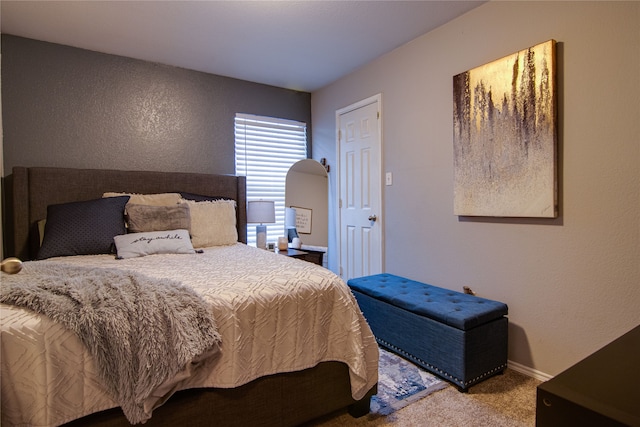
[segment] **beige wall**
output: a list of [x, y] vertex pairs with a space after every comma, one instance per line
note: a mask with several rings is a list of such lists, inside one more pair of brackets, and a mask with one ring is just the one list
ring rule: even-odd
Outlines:
[[[490, 2], [382, 57], [350, 75], [312, 94], [314, 155], [319, 152], [335, 167], [335, 110], [378, 93], [383, 95], [383, 170], [393, 172], [393, 186], [384, 188], [385, 270], [457, 291], [467, 284], [481, 296], [507, 302], [510, 311], [509, 358], [515, 365], [542, 376], [557, 374], [640, 323], [640, 48], [640, 2]], [[464, 220], [453, 215], [452, 81], [453, 75], [552, 38], [558, 42], [559, 101], [560, 217], [556, 220]], [[331, 197], [335, 199], [336, 189], [335, 174], [330, 174]], [[333, 251], [330, 264], [335, 269], [338, 251]]]

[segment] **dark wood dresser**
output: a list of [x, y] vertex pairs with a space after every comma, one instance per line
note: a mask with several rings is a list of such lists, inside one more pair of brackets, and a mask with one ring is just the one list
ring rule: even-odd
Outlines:
[[536, 426], [640, 426], [640, 325], [550, 380], [539, 385], [537, 389], [536, 416]]

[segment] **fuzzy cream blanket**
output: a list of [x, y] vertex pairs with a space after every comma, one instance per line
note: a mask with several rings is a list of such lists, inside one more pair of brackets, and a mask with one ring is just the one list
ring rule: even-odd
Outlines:
[[21, 273], [14, 275], [3, 274], [0, 290], [0, 302], [19, 306], [50, 317], [75, 333], [95, 358], [104, 385], [121, 407], [128, 420], [133, 424], [144, 422], [151, 417], [151, 411], [145, 408], [145, 402], [156, 388], [174, 377], [188, 365], [218, 351], [221, 339], [210, 308], [195, 291], [172, 280], [155, 279], [134, 272], [115, 269], [75, 267], [51, 263], [31, 262], [25, 264]]

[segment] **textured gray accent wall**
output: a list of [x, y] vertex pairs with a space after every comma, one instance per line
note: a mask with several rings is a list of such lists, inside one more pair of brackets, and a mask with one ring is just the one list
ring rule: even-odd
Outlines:
[[38, 166], [165, 171], [234, 174], [234, 117], [237, 112], [284, 118], [306, 122], [310, 128], [311, 119], [310, 94], [179, 68], [2, 34], [2, 110], [4, 130], [4, 174], [9, 175], [14, 166]]

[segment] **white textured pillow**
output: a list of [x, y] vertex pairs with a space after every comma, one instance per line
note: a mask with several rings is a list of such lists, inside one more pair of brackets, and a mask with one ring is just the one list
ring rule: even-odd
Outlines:
[[149, 232], [133, 233], [115, 236], [114, 240], [117, 251], [117, 257], [122, 259], [138, 257], [154, 254], [193, 254], [195, 251], [192, 245], [188, 230], [179, 229], [173, 230]]
[[122, 196], [126, 195], [130, 196], [129, 203], [134, 204], [152, 206], [170, 206], [180, 203], [181, 197], [179, 193], [169, 193], [147, 194], [123, 193], [107, 192], [103, 194], [103, 198], [110, 197]]
[[189, 205], [191, 220], [191, 237], [194, 248], [198, 248], [233, 244], [237, 242], [238, 236], [236, 225], [236, 204], [234, 200], [226, 200], [204, 201], [197, 202], [188, 200], [181, 201]]

